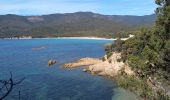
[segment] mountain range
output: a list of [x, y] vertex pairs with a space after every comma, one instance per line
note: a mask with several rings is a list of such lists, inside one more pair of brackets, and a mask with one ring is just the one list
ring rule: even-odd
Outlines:
[[152, 14], [153, 15], [139, 16], [132, 16], [124, 15], [126, 16], [120, 15], [105, 15], [89, 12], [78, 12], [74, 13], [56, 14], [55, 14], [36, 16], [23, 16], [10, 14], [6, 15], [0, 15], [0, 38], [9, 37], [13, 37], [17, 36], [18, 37], [22, 36], [43, 37], [50, 37], [65, 36], [63, 37], [72, 36], [92, 36], [105, 37], [109, 37], [113, 34], [117, 32], [124, 31], [131, 31], [136, 30], [141, 27], [149, 27], [153, 25], [156, 19], [156, 15]]

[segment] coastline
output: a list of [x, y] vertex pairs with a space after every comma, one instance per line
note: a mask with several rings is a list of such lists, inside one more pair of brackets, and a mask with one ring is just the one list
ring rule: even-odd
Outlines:
[[[83, 67], [83, 72], [88, 72], [93, 75], [104, 76], [106, 76], [110, 78], [115, 80], [119, 86], [123, 88], [131, 91], [143, 99], [160, 98], [162, 95], [162, 98], [169, 98], [169, 90], [162, 86], [162, 83], [153, 78], [149, 77], [146, 79], [144, 79], [140, 78], [139, 73], [132, 69], [128, 63], [129, 62], [125, 62], [121, 61], [120, 60], [122, 56], [122, 52], [109, 52], [109, 53], [103, 56], [103, 58], [87, 58], [89, 57], [79, 59], [79, 60], [71, 62], [72, 63], [67, 63], [63, 65], [63, 68], [70, 69], [78, 68], [79, 67]], [[125, 41], [135, 36], [129, 36], [129, 38], [121, 38], [121, 40]], [[168, 100], [170, 99], [165, 99]]]
[[121, 62], [117, 60], [121, 59], [121, 53], [115, 52], [114, 51], [110, 57], [109, 58], [106, 54], [102, 59], [96, 58], [90, 58], [88, 57], [79, 59], [79, 60], [69, 63], [64, 64], [63, 67], [64, 68], [71, 69], [80, 67], [84, 66], [83, 72], [90, 72], [93, 76], [94, 74], [96, 75], [103, 76], [114, 77], [118, 75], [123, 71], [124, 72], [128, 75], [130, 76], [134, 76], [135, 74], [132, 70], [128, 65], [128, 64], [125, 63], [121, 61]]
[[117, 39], [111, 38], [106, 38], [92, 37], [53, 37], [39, 38], [19, 38], [13, 37], [11, 38], [0, 38], [2, 40], [25, 40], [38, 39], [76, 39], [89, 40], [115, 40]]
[[[118, 39], [119, 38], [106, 38], [92, 37], [53, 37], [39, 38], [29, 38], [31, 37], [27, 38], [20, 38], [16, 37], [13, 37], [9, 38], [0, 38], [0, 40], [25, 40], [38, 39], [74, 39], [87, 40], [110, 40], [114, 41]], [[124, 41], [130, 38], [132, 37], [130, 37], [128, 38], [123, 38], [119, 39]]]
[[92, 40], [116, 40], [118, 39], [110, 38], [105, 38], [93, 37], [59, 37], [55, 39], [80, 39], [85, 40], [83, 39]]

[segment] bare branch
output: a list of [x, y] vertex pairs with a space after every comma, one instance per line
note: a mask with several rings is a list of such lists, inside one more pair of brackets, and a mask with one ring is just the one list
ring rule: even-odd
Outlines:
[[[3, 92], [1, 97], [0, 95], [0, 100], [2, 100], [6, 98], [11, 92], [12, 91], [14, 86], [19, 84], [24, 81], [25, 78], [23, 78], [16, 82], [13, 81], [13, 77], [12, 72], [10, 72], [10, 76], [9, 80], [0, 80], [0, 84], [2, 84], [2, 87], [0, 87], [0, 92], [2, 92], [6, 90], [8, 91], [3, 94]], [[19, 100], [20, 98], [20, 90], [19, 92]]]

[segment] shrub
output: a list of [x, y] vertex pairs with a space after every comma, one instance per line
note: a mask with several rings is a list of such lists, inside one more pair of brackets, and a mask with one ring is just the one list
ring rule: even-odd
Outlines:
[[110, 52], [108, 53], [107, 54], [107, 59], [109, 59], [112, 55], [114, 53]]
[[128, 76], [128, 75], [123, 74], [116, 77], [117, 84], [119, 85], [119, 86], [129, 90], [144, 98], [149, 98], [153, 97], [153, 94], [151, 88], [146, 84], [144, 80], [141, 80], [136, 78], [132, 76]]
[[106, 61], [105, 57], [102, 57], [102, 61]]

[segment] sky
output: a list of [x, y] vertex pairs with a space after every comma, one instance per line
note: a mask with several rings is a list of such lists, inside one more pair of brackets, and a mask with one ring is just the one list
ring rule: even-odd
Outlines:
[[154, 2], [154, 0], [0, 0], [0, 15], [8, 14], [27, 15], [42, 15], [46, 14], [63, 13], [70, 13], [82, 11], [83, 12], [91, 12], [98, 13], [106, 15], [139, 15], [137, 16], [153, 14], [156, 7], [157, 7]]

